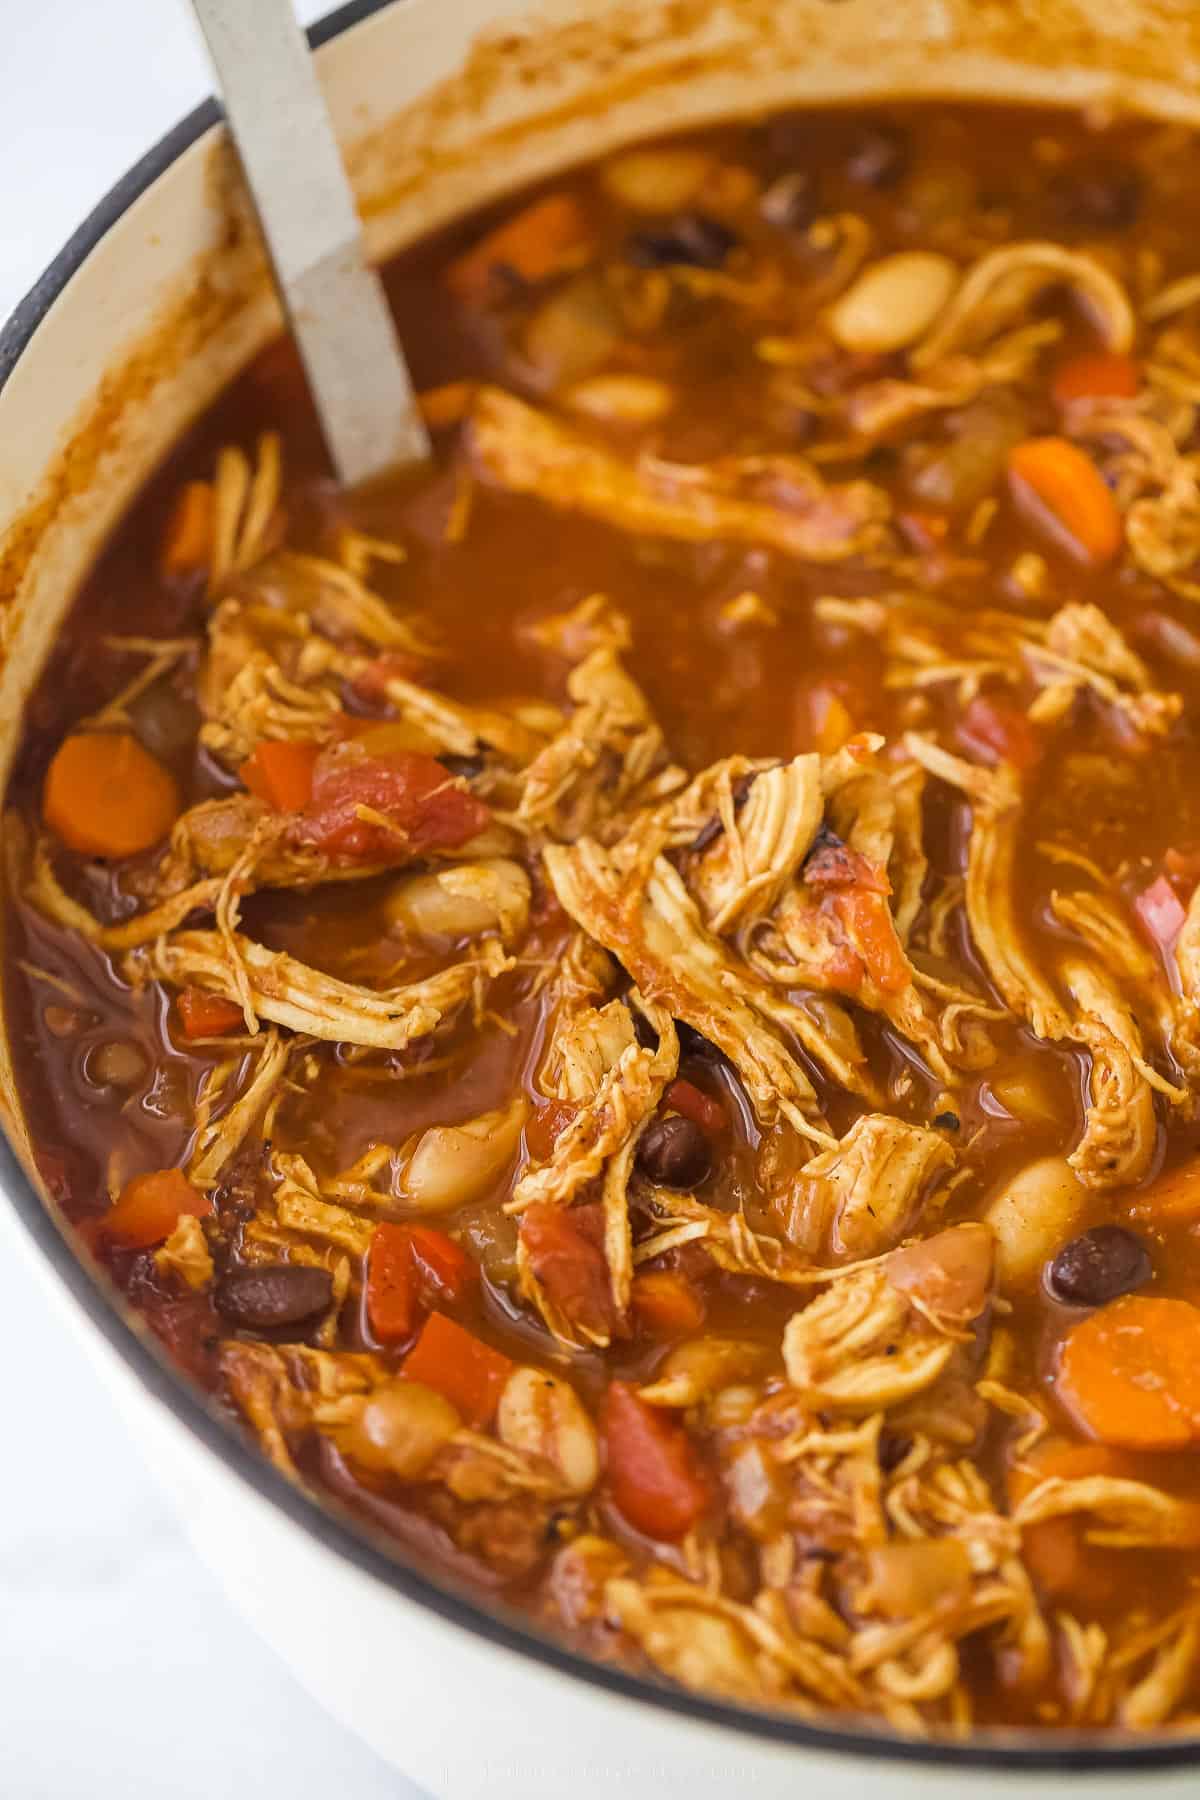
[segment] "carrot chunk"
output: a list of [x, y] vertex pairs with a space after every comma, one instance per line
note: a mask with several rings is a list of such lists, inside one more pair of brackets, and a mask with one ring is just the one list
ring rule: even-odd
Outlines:
[[1200, 1158], [1192, 1157], [1180, 1165], [1156, 1176], [1148, 1185], [1130, 1197], [1129, 1208], [1131, 1217], [1143, 1222], [1200, 1220]]
[[724, 1132], [728, 1126], [725, 1110], [718, 1101], [712, 1098], [690, 1081], [680, 1078], [669, 1083], [664, 1095], [664, 1105], [699, 1126], [707, 1133], [714, 1135]]
[[129, 732], [82, 732], [66, 738], [50, 764], [43, 789], [43, 812], [46, 824], [69, 848], [89, 855], [118, 859], [149, 849], [167, 835], [180, 812], [180, 793], [174, 778]]
[[183, 990], [177, 999], [177, 1008], [185, 1036], [190, 1039], [206, 1038], [224, 1035], [238, 1029], [244, 1022], [243, 1010], [237, 1004], [219, 995], [210, 993], [198, 987], [188, 987]]
[[212, 1201], [194, 1186], [178, 1168], [138, 1175], [127, 1183], [117, 1200], [100, 1222], [101, 1235], [125, 1248], [147, 1248], [166, 1240], [182, 1216], [206, 1217], [212, 1212]]
[[494, 1417], [500, 1395], [514, 1366], [510, 1359], [477, 1338], [442, 1313], [431, 1313], [416, 1343], [403, 1363], [404, 1376], [436, 1390], [456, 1406], [466, 1422], [481, 1429]]
[[1096, 1311], [1074, 1328], [1064, 1344], [1057, 1382], [1058, 1395], [1079, 1425], [1102, 1443], [1128, 1449], [1161, 1450], [1187, 1446], [1200, 1438], [1200, 1309], [1178, 1299], [1128, 1295]]
[[168, 579], [194, 573], [207, 567], [212, 550], [214, 512], [214, 489], [207, 481], [194, 480], [184, 484], [168, 520], [160, 556], [160, 571]]
[[[1022, 1528], [1022, 1558], [1044, 1595], [1055, 1600], [1071, 1595], [1078, 1601], [1102, 1602], [1112, 1590], [1110, 1552], [1084, 1543], [1083, 1532], [1086, 1521], [1077, 1515], [1042, 1520]], [[1027, 1452], [1023, 1458], [1009, 1468], [1007, 1482], [1010, 1504], [1014, 1508], [1042, 1481], [1052, 1478], [1074, 1480], [1097, 1476], [1137, 1479], [1136, 1464], [1127, 1456], [1101, 1443], [1073, 1443], [1060, 1439], [1047, 1439]]]
[[705, 1322], [706, 1309], [702, 1293], [683, 1273], [672, 1270], [646, 1270], [634, 1276], [630, 1300], [638, 1327], [650, 1335], [663, 1338], [685, 1336], [700, 1330]]
[[591, 234], [583, 209], [573, 195], [551, 194], [534, 202], [512, 218], [503, 222], [450, 265], [445, 279], [455, 297], [472, 305], [486, 301], [494, 270], [508, 270], [526, 283], [536, 283], [580, 261], [591, 248]]
[[457, 380], [418, 393], [418, 405], [424, 422], [433, 430], [444, 429], [461, 423], [470, 410], [475, 392], [475, 384], [464, 380]]
[[241, 765], [238, 775], [250, 792], [277, 811], [298, 812], [307, 806], [312, 796], [314, 773], [320, 748], [313, 743], [282, 740], [263, 740], [256, 746], [252, 756]]
[[1096, 566], [1110, 562], [1119, 554], [1123, 540], [1123, 524], [1117, 504], [1092, 460], [1072, 443], [1058, 436], [1026, 440], [1009, 452], [1009, 478], [1016, 498], [1044, 520], [1076, 555]]
[[608, 1481], [615, 1505], [632, 1526], [650, 1536], [669, 1541], [681, 1539], [705, 1514], [711, 1503], [711, 1489], [685, 1429], [676, 1420], [644, 1402], [631, 1384], [621, 1381], [610, 1382], [603, 1405], [601, 1424], [606, 1451]]
[[1133, 359], [1121, 353], [1100, 351], [1080, 354], [1064, 360], [1053, 374], [1051, 389], [1054, 401], [1060, 408], [1082, 399], [1132, 398], [1137, 394], [1140, 383], [1139, 367]]

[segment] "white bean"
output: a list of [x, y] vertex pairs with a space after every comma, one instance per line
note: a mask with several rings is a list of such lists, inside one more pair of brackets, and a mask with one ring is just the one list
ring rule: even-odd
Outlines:
[[523, 867], [507, 858], [494, 858], [471, 863], [457, 864], [397, 880], [387, 895], [383, 907], [390, 922], [418, 936], [432, 939], [473, 937], [490, 930], [497, 930], [506, 944], [520, 935], [527, 923], [530, 903], [530, 881]]
[[352, 1419], [332, 1432], [344, 1452], [362, 1468], [390, 1472], [403, 1479], [416, 1479], [459, 1428], [462, 1421], [453, 1405], [441, 1395], [422, 1384], [399, 1379], [378, 1388], [367, 1397]]
[[608, 194], [622, 206], [639, 213], [670, 213], [694, 201], [714, 171], [714, 159], [708, 151], [680, 146], [629, 151], [615, 156], [603, 167], [601, 179]]
[[639, 425], [654, 423], [666, 416], [675, 404], [675, 393], [666, 383], [656, 378], [634, 374], [594, 375], [576, 383], [562, 396], [568, 407], [605, 423]]
[[572, 1386], [540, 1369], [520, 1366], [510, 1376], [500, 1398], [497, 1415], [497, 1431], [502, 1443], [524, 1455], [540, 1458], [551, 1464], [572, 1493], [588, 1493], [599, 1477], [599, 1454], [596, 1430]]
[[871, 264], [836, 302], [829, 313], [829, 325], [836, 342], [847, 351], [862, 353], [885, 353], [905, 348], [922, 338], [947, 304], [959, 280], [959, 271], [951, 259], [934, 252], [904, 251]]
[[522, 1095], [507, 1109], [491, 1111], [458, 1125], [429, 1127], [420, 1137], [403, 1174], [404, 1195], [420, 1213], [441, 1213], [455, 1208], [481, 1195], [497, 1178], [515, 1152], [529, 1106]]
[[1064, 1158], [1049, 1155], [1025, 1166], [993, 1196], [983, 1217], [995, 1235], [997, 1279], [1001, 1289], [1029, 1288], [1038, 1278], [1043, 1266], [1078, 1229], [1089, 1195]]

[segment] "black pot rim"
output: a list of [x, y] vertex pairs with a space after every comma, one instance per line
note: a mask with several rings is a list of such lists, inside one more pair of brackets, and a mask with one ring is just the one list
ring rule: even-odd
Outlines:
[[[900, 1738], [865, 1726], [856, 1730], [749, 1711], [596, 1662], [541, 1634], [517, 1613], [491, 1609], [450, 1585], [439, 1585], [383, 1547], [383, 1540], [338, 1509], [294, 1486], [222, 1417], [132, 1322], [113, 1290], [85, 1266], [30, 1182], [8, 1141], [0, 1134], [0, 1191], [65, 1288], [145, 1390], [243, 1482], [321, 1545], [404, 1597], [477, 1638], [599, 1690], [747, 1738], [852, 1760], [996, 1771], [1128, 1774], [1200, 1767], [1200, 1741], [1101, 1739], [1093, 1735], [993, 1733], [962, 1742]], [[211, 97], [188, 114], [124, 174], [84, 220], [0, 329], [0, 391], [52, 305], [100, 241], [142, 194], [223, 115]], [[308, 38], [314, 49], [390, 5], [393, 0], [348, 0], [309, 29]]]

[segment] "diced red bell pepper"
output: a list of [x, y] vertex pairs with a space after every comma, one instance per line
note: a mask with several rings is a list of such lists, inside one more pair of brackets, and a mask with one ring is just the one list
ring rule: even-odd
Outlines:
[[665, 1091], [663, 1102], [667, 1108], [690, 1120], [711, 1135], [720, 1134], [728, 1128], [728, 1120], [724, 1107], [687, 1079], [680, 1078], [671, 1082]]
[[608, 1266], [603, 1246], [604, 1220], [600, 1204], [567, 1207], [538, 1202], [527, 1207], [520, 1218], [519, 1236], [534, 1276], [552, 1302], [579, 1328], [599, 1332], [611, 1331], [616, 1320]]
[[317, 760], [310, 801], [296, 823], [295, 837], [329, 855], [354, 861], [394, 858], [399, 850], [411, 855], [435, 848], [455, 848], [485, 828], [491, 816], [487, 805], [463, 788], [436, 759], [416, 751], [401, 751], [367, 757], [352, 743], [332, 746]]
[[190, 985], [180, 993], [177, 1000], [177, 1007], [184, 1034], [189, 1040], [226, 1035], [238, 1029], [245, 1023], [242, 1007], [224, 997]]
[[262, 740], [239, 770], [239, 777], [250, 792], [276, 810], [283, 812], [300, 812], [307, 806], [312, 796], [315, 769], [321, 751], [315, 743], [282, 740]]
[[429, 1226], [416, 1224], [408, 1227], [412, 1258], [423, 1296], [453, 1304], [464, 1301], [478, 1280], [478, 1267], [469, 1255], [446, 1233]]
[[712, 1503], [712, 1490], [685, 1429], [672, 1416], [644, 1402], [631, 1384], [613, 1380], [606, 1391], [601, 1421], [606, 1453], [608, 1483], [617, 1508], [630, 1524], [650, 1537], [670, 1541], [679, 1540], [702, 1519]]
[[1043, 747], [1036, 729], [1023, 711], [1002, 701], [978, 694], [967, 706], [957, 726], [957, 735], [966, 748], [990, 762], [1007, 761], [1022, 774], [1033, 767], [1040, 758]]
[[211, 1199], [195, 1187], [178, 1168], [145, 1173], [131, 1179], [107, 1214], [99, 1222], [99, 1233], [107, 1240], [126, 1248], [144, 1249], [166, 1241], [183, 1215], [206, 1217], [213, 1211]]
[[416, 1343], [403, 1363], [403, 1375], [437, 1391], [453, 1403], [468, 1424], [480, 1430], [491, 1422], [501, 1394], [514, 1366], [511, 1360], [439, 1312], [431, 1313]]
[[706, 1315], [704, 1298], [698, 1287], [684, 1274], [675, 1270], [646, 1270], [634, 1275], [631, 1292], [633, 1314], [638, 1327], [653, 1337], [670, 1338], [690, 1335], [702, 1329]]
[[1064, 407], [1080, 399], [1132, 398], [1137, 394], [1140, 383], [1140, 373], [1137, 363], [1127, 355], [1113, 352], [1097, 351], [1075, 355], [1060, 363], [1052, 378], [1051, 391], [1056, 405]]
[[1173, 946], [1186, 920], [1186, 910], [1167, 877], [1163, 874], [1137, 896], [1134, 902], [1134, 910], [1145, 934], [1155, 946], [1164, 951], [1169, 951]]

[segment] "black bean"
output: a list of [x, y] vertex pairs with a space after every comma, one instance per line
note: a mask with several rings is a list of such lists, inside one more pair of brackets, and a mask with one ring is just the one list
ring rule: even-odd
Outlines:
[[652, 1122], [640, 1140], [637, 1155], [638, 1167], [647, 1178], [659, 1185], [688, 1190], [698, 1185], [710, 1172], [712, 1159], [709, 1141], [702, 1129], [691, 1120], [680, 1116], [673, 1116]]
[[474, 779], [484, 772], [485, 761], [482, 755], [471, 756], [450, 754], [443, 754], [437, 759], [450, 775], [469, 780]]
[[861, 184], [876, 188], [888, 188], [897, 184], [907, 172], [910, 164], [910, 149], [907, 135], [897, 127], [888, 124], [868, 127], [857, 136], [847, 157], [846, 168], [851, 179]]
[[1151, 1276], [1151, 1262], [1145, 1246], [1137, 1236], [1120, 1226], [1104, 1225], [1086, 1231], [1063, 1246], [1049, 1266], [1046, 1280], [1053, 1296], [1068, 1305], [1098, 1307], [1143, 1285]]
[[1138, 170], [1127, 164], [1105, 160], [1095, 159], [1069, 166], [1058, 175], [1052, 185], [1052, 195], [1056, 211], [1064, 225], [1086, 232], [1108, 233], [1125, 229], [1135, 222], [1141, 209], [1144, 183]]
[[639, 267], [652, 268], [681, 264], [707, 268], [719, 268], [739, 242], [736, 234], [722, 222], [698, 211], [679, 215], [666, 224], [634, 232], [626, 241], [625, 252], [627, 259]]
[[957, 1131], [961, 1129], [961, 1120], [955, 1112], [948, 1110], [934, 1116], [932, 1123], [937, 1128], [952, 1131]]
[[217, 1282], [213, 1297], [216, 1310], [231, 1324], [246, 1330], [267, 1331], [309, 1324], [326, 1311], [332, 1301], [332, 1278], [327, 1270], [296, 1264], [277, 1264], [236, 1268], [228, 1271]]
[[890, 1473], [900, 1465], [910, 1453], [913, 1447], [913, 1438], [899, 1432], [885, 1429], [879, 1436], [877, 1454], [879, 1466], [884, 1473]]
[[712, 1043], [693, 1027], [683, 1020], [675, 1021], [678, 1037], [681, 1057], [710, 1058], [720, 1054]]
[[783, 174], [771, 182], [761, 198], [761, 211], [768, 223], [779, 229], [789, 231], [803, 231], [810, 225], [820, 212], [820, 196], [816, 175], [808, 169], [797, 169]]

